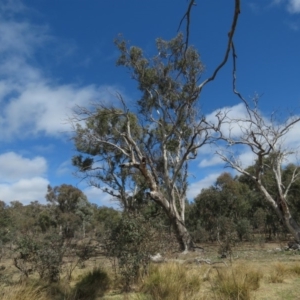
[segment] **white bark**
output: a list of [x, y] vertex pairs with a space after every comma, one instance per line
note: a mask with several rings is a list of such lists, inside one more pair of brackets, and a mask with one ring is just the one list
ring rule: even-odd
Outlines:
[[[300, 228], [291, 215], [288, 203], [288, 194], [293, 183], [299, 178], [300, 170], [299, 166], [296, 166], [288, 183], [284, 187], [283, 182], [282, 173], [283, 163], [286, 157], [294, 153], [294, 152], [283, 147], [284, 137], [295, 124], [300, 121], [299, 117], [289, 118], [283, 125], [278, 125], [274, 120], [272, 115], [271, 120], [266, 120], [260, 113], [257, 107], [257, 98], [252, 109], [247, 102], [239, 95], [244, 102], [247, 115], [243, 118], [230, 118], [227, 114], [224, 119], [225, 123], [235, 126], [239, 125], [241, 134], [237, 137], [225, 132], [219, 131], [220, 135], [220, 139], [228, 143], [230, 151], [217, 151], [217, 154], [232, 168], [252, 179], [263, 194], [265, 199], [273, 208], [279, 217], [284, 223], [286, 227], [298, 243], [300, 242]], [[256, 169], [255, 174], [250, 174], [240, 162], [238, 157], [232, 149], [241, 145], [249, 148], [256, 155]], [[273, 198], [264, 184], [262, 180], [263, 177], [264, 161], [267, 157], [271, 160], [269, 168], [272, 170], [275, 180], [278, 194], [278, 199]]]

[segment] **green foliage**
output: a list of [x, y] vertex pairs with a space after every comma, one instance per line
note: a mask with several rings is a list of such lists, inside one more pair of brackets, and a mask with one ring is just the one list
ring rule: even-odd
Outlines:
[[238, 220], [236, 224], [236, 230], [238, 237], [240, 241], [244, 241], [242, 240], [245, 239], [245, 238], [249, 240], [250, 238], [250, 234], [252, 231], [252, 227], [250, 222], [251, 221], [246, 218], [241, 218], [243, 219]]
[[[189, 46], [185, 52], [185, 45], [183, 36], [180, 32], [176, 37], [167, 42], [159, 37], [156, 41], [157, 50], [159, 54], [152, 59], [148, 59], [144, 57], [142, 49], [134, 46], [129, 48], [126, 42], [122, 39], [117, 39], [115, 42], [121, 54], [116, 65], [126, 66], [133, 71], [132, 76], [138, 82], [139, 88], [143, 94], [142, 98], [138, 103], [143, 114], [151, 112], [153, 108], [159, 109], [158, 98], [159, 96], [163, 105], [170, 109], [175, 109], [186, 101], [195, 101], [199, 93], [199, 90], [197, 94], [197, 82], [201, 75], [203, 68], [199, 55], [195, 49]], [[151, 98], [149, 91], [156, 91]]]
[[129, 214], [131, 215], [124, 215], [117, 227], [112, 230], [108, 243], [106, 247], [109, 255], [118, 259], [118, 264], [120, 269], [120, 273], [124, 281], [124, 285], [125, 289], [129, 289], [131, 283], [138, 278], [140, 269], [145, 269], [149, 262], [149, 255], [153, 253], [153, 249], [148, 249], [148, 242], [150, 239], [148, 232], [149, 228], [146, 227], [145, 221], [140, 215]]
[[104, 207], [98, 207], [94, 209], [94, 222], [97, 229], [97, 235], [98, 237], [103, 236], [105, 236], [106, 232], [117, 226], [121, 218], [122, 214], [121, 212], [116, 210], [112, 208], [106, 207], [102, 206]]
[[0, 199], [0, 249], [3, 243], [4, 244], [10, 240], [9, 229], [11, 221], [11, 217], [9, 214], [8, 206], [2, 201]]
[[[236, 240], [242, 241], [252, 239], [253, 234], [259, 234], [261, 239], [286, 238], [286, 231], [281, 220], [270, 205], [265, 201], [264, 196], [257, 188], [256, 183], [244, 175], [234, 178], [228, 173], [224, 173], [217, 178], [215, 185], [203, 190], [195, 199], [194, 203], [187, 206], [187, 225], [196, 241], [215, 240], [219, 239], [222, 243], [222, 247], [226, 248], [229, 241], [233, 245]], [[300, 180], [298, 179], [292, 184], [288, 198], [290, 210], [296, 221], [300, 221], [299, 216], [300, 203], [298, 195], [300, 191]], [[275, 200], [279, 198], [277, 196], [278, 192], [273, 173], [267, 166], [270, 159], [266, 157], [265, 161], [266, 165], [262, 179], [266, 187]], [[290, 164], [282, 170], [284, 185], [287, 185], [295, 166]], [[248, 167], [247, 171], [254, 174], [256, 165]]]
[[238, 236], [240, 240], [248, 236], [248, 235], [251, 230], [251, 226], [248, 220], [251, 213], [251, 203], [252, 193], [246, 184], [242, 183], [231, 177], [231, 175], [227, 173], [222, 173], [217, 180], [215, 186], [205, 189], [195, 198], [195, 202], [190, 206], [187, 212], [188, 227], [193, 233], [199, 228], [207, 232], [206, 236], [211, 240], [221, 240], [233, 242], [236, 238]]
[[66, 237], [74, 237], [75, 231], [81, 227], [83, 238], [85, 235], [85, 230], [86, 226], [91, 220], [93, 212], [92, 208], [86, 197], [81, 190], [70, 185], [63, 184], [60, 186], [54, 187], [48, 186], [48, 190], [46, 198], [49, 203], [52, 210], [52, 220], [50, 215], [44, 212], [43, 217], [40, 221], [41, 226], [45, 227], [45, 225], [55, 222], [57, 227], [61, 227], [61, 233]]
[[17, 246], [14, 251], [19, 254], [14, 258], [14, 264], [27, 278], [34, 270], [38, 273], [41, 279], [44, 279], [50, 282], [55, 282], [59, 280], [62, 265], [63, 261], [63, 257], [65, 250], [63, 243], [63, 239], [55, 234], [50, 234], [52, 235], [38, 236], [26, 235], [17, 240]]
[[[84, 178], [88, 179], [90, 184], [99, 188], [121, 202], [125, 210], [132, 210], [132, 203], [146, 193], [161, 207], [171, 220], [175, 220], [173, 224], [179, 240], [186, 239], [180, 243], [187, 249], [191, 244], [188, 232], [184, 229], [180, 230], [184, 225], [183, 217], [185, 208], [184, 201], [186, 196], [189, 161], [196, 157], [198, 148], [209, 140], [208, 130], [209, 126], [200, 112], [198, 101], [201, 90], [198, 82], [203, 71], [203, 67], [198, 52], [192, 47], [187, 47], [182, 33], [168, 41], [161, 39], [156, 40], [157, 51], [153, 57], [146, 57], [140, 47], [130, 46], [121, 38], [114, 41], [121, 54], [116, 65], [128, 68], [140, 91], [140, 96], [135, 105], [128, 104], [120, 94], [116, 93], [119, 103], [114, 106], [104, 101], [91, 109], [79, 108], [75, 118], [76, 133], [73, 139], [78, 153], [73, 159], [73, 163]], [[86, 126], [82, 126], [78, 120], [83, 120]]]
[[142, 276], [147, 269], [150, 261], [150, 256], [158, 252], [162, 251], [171, 246], [170, 239], [164, 229], [155, 220], [147, 219], [139, 213], [135, 212], [127, 212], [129, 213], [124, 213], [117, 226], [113, 228], [106, 242], [106, 250], [108, 255], [113, 258], [117, 258], [119, 270], [119, 272], [123, 280], [123, 286], [125, 290], [129, 289], [131, 284], [137, 280], [139, 276]]

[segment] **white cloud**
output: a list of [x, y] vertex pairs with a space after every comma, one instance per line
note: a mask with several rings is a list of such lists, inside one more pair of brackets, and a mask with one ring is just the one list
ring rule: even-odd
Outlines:
[[[300, 122], [298, 122], [288, 131], [284, 138], [284, 143], [288, 146], [292, 148], [296, 148], [300, 146], [299, 131], [300, 133]], [[300, 116], [296, 116], [299, 117], [300, 119]]]
[[[111, 103], [116, 100], [113, 92], [119, 89], [115, 87], [90, 85], [86, 86], [73, 84], [62, 84], [52, 79], [45, 73], [36, 60], [36, 52], [46, 50], [56, 53], [57, 47], [60, 51], [60, 56], [73, 51], [75, 45], [68, 45], [68, 49], [50, 34], [49, 28], [33, 24], [27, 21], [22, 21], [21, 13], [28, 10], [19, 0], [2, 0], [0, 4], [0, 100], [1, 107], [0, 114], [0, 141], [4, 142], [18, 138], [30, 138], [38, 135], [47, 136], [61, 136], [64, 132], [72, 130], [69, 124], [65, 120], [71, 116], [76, 105], [86, 106], [91, 102], [95, 102], [100, 99]], [[12, 152], [0, 154], [0, 198], [7, 202], [14, 200], [18, 200], [24, 203], [36, 200], [43, 201], [49, 181], [45, 177], [47, 169], [47, 161], [42, 157], [27, 158]], [[109, 205], [107, 195], [98, 193], [94, 190], [86, 189], [92, 200], [101, 200], [104, 204]], [[68, 169], [68, 164], [62, 164], [58, 170], [58, 175], [63, 173]], [[45, 150], [51, 151], [51, 147]]]
[[[246, 168], [254, 164], [257, 157], [248, 146], [236, 145], [230, 146], [220, 142], [216, 145], [204, 148], [202, 154], [202, 159], [199, 164], [199, 167], [210, 167], [220, 165], [223, 163], [219, 156], [213, 154], [217, 151], [229, 157], [233, 155], [243, 168]], [[231, 107], [226, 107], [216, 110], [207, 116], [207, 120], [212, 123], [216, 123], [218, 115], [226, 114], [229, 120], [232, 120], [231, 124], [222, 124], [221, 129], [224, 135], [233, 139], [238, 139], [243, 136], [243, 130], [248, 129], [244, 127], [249, 125], [238, 120], [248, 118], [244, 104], [241, 103]], [[281, 139], [277, 141], [276, 147], [287, 153], [292, 151], [292, 154], [288, 155], [287, 159], [284, 163], [299, 163], [300, 145], [299, 135], [300, 129], [300, 122], [296, 122]], [[282, 128], [286, 126], [286, 123], [279, 124], [280, 122], [274, 125], [271, 124], [271, 118], [263, 115], [260, 111], [263, 118], [265, 125], [275, 126], [275, 128]], [[292, 119], [287, 120], [287, 123], [300, 116], [294, 115]]]
[[47, 179], [39, 177], [35, 177], [28, 179], [22, 179], [14, 183], [10, 184], [4, 183], [0, 183], [0, 199], [7, 203], [17, 200], [24, 204], [28, 204], [32, 201], [38, 200], [41, 203], [46, 203], [45, 196], [47, 192], [47, 185], [50, 183]]
[[199, 165], [199, 167], [208, 167], [217, 165], [224, 164], [224, 162], [216, 153], [214, 156], [210, 158], [206, 158], [201, 161]]
[[12, 182], [17, 181], [23, 178], [30, 178], [44, 175], [47, 169], [47, 164], [46, 160], [42, 157], [36, 157], [32, 159], [25, 158], [13, 152], [8, 152], [0, 155], [0, 182]]
[[259, 14], [261, 11], [261, 7], [256, 3], [252, 2], [248, 2], [247, 4], [248, 6], [254, 14]]
[[243, 168], [246, 168], [254, 164], [257, 157], [256, 156], [250, 149], [247, 149], [247, 150], [238, 156], [238, 158], [240, 161]]
[[78, 105], [86, 106], [91, 102], [105, 99], [111, 103], [116, 100], [113, 94], [112, 90], [116, 91], [117, 87], [101, 86], [101, 87], [93, 85], [83, 86], [71, 84], [60, 84], [48, 78], [40, 68], [38, 68], [34, 59], [36, 51], [52, 44], [55, 39], [49, 35], [47, 27], [33, 25], [27, 22], [7, 20], [0, 16], [0, 99], [1, 106], [0, 117], [0, 122], [1, 140], [13, 139], [17, 137], [27, 138], [30, 135], [44, 134], [54, 136], [58, 136], [63, 132], [70, 131], [70, 125], [65, 120], [72, 115], [73, 109]]
[[213, 185], [218, 177], [222, 172], [218, 172], [220, 173], [214, 173], [207, 176], [199, 181], [193, 183], [189, 185], [187, 193], [187, 197], [189, 200], [193, 200], [199, 194], [203, 188], [207, 188]]
[[274, 5], [278, 5], [284, 1], [285, 0], [273, 0], [271, 4]]
[[[207, 121], [212, 123], [213, 124], [217, 124], [218, 120], [217, 116], [221, 117], [225, 115], [226, 115], [228, 119], [234, 120], [238, 120], [247, 117], [247, 112], [244, 104], [240, 103], [236, 105], [231, 107], [225, 107], [218, 109], [211, 113], [206, 116]], [[243, 127], [243, 123], [241, 122], [235, 121], [237, 122], [232, 122], [231, 124], [227, 123], [223, 123], [221, 129], [225, 134], [229, 134], [230, 132], [231, 137], [238, 137], [241, 133], [241, 128]]]
[[27, 9], [26, 8], [21, 1], [17, 0], [2, 0], [0, 3], [0, 13], [4, 13], [8, 15], [13, 15], [15, 14], [23, 11]]
[[271, 5], [279, 5], [283, 3], [286, 4], [287, 11], [293, 14], [300, 13], [300, 0], [272, 0]]
[[56, 172], [57, 175], [60, 176], [64, 175], [65, 174], [70, 174], [72, 172], [71, 169], [71, 162], [72, 161], [68, 160], [61, 163]]
[[300, 0], [290, 0], [288, 1], [288, 5], [287, 7], [289, 12], [292, 13], [300, 13]]
[[87, 197], [89, 201], [90, 202], [95, 203], [99, 206], [103, 206], [114, 207], [116, 208], [119, 207], [118, 202], [115, 200], [114, 200], [112, 196], [104, 192], [100, 189], [92, 186], [85, 188], [82, 190], [83, 192]]
[[0, 155], [0, 199], [8, 203], [12, 201], [17, 200], [24, 204], [28, 204], [32, 201], [38, 200], [41, 202], [45, 202], [45, 196], [49, 182], [47, 179], [43, 178], [47, 170], [47, 163], [45, 158], [37, 156], [31, 159], [22, 156], [13, 152], [8, 152]]
[[296, 22], [292, 22], [288, 21], [290, 22], [286, 22], [287, 26], [292, 30], [294, 31], [298, 31], [300, 27], [299, 25], [300, 24]]
[[71, 115], [72, 111], [76, 105], [86, 105], [91, 101], [97, 99], [102, 93], [93, 86], [82, 87], [82, 88], [69, 85], [52, 87], [41, 82], [39, 84], [32, 86], [27, 86], [19, 96], [9, 102], [4, 108], [2, 120], [2, 126], [5, 126], [6, 130], [6, 138], [14, 136], [26, 136], [30, 134], [37, 134], [42, 132], [51, 135], [58, 135], [65, 131], [70, 130], [70, 124], [66, 124], [67, 117]]

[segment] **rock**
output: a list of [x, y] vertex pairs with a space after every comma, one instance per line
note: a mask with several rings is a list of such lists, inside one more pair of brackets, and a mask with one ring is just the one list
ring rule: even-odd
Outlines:
[[150, 255], [150, 260], [153, 262], [163, 262], [164, 260], [162, 256], [161, 257], [160, 253], [156, 253], [158, 254], [152, 255], [154, 256]]
[[300, 250], [300, 244], [299, 244], [295, 242], [289, 242], [288, 245], [289, 249], [294, 250]]

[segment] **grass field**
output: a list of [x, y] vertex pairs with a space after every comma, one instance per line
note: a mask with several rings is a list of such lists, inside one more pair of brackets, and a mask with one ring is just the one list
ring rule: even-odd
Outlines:
[[168, 300], [238, 299], [242, 300], [253, 299], [259, 300], [280, 299], [300, 299], [300, 251], [282, 251], [283, 245], [272, 243], [259, 245], [245, 244], [234, 247], [232, 258], [220, 259], [217, 251], [217, 247], [213, 245], [205, 245], [205, 252], [195, 252], [186, 254], [168, 255], [165, 262], [149, 266], [148, 274], [142, 277], [133, 285], [130, 293], [121, 292], [120, 279], [113, 271], [110, 262], [102, 257], [93, 258], [88, 261], [85, 268], [76, 268], [72, 275], [71, 281], [67, 281], [63, 275], [60, 283], [49, 285], [37, 281], [34, 276], [29, 280], [20, 283], [20, 275], [9, 259], [1, 260], [0, 265], [6, 268], [0, 272], [1, 285], [0, 292], [0, 299], [7, 300], [34, 300], [63, 299], [67, 300], [128, 299], [137, 300], [164, 299]]

